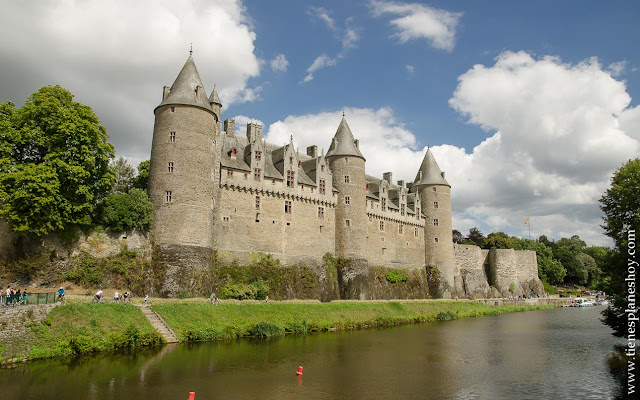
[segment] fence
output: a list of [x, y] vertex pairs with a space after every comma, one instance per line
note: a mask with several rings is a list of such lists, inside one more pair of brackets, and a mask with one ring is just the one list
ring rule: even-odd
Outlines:
[[50, 293], [29, 293], [25, 295], [21, 294], [19, 298], [15, 295], [6, 296], [5, 294], [1, 295], [0, 298], [2, 306], [15, 306], [30, 305], [51, 304], [55, 303], [57, 298], [57, 293], [52, 292]]

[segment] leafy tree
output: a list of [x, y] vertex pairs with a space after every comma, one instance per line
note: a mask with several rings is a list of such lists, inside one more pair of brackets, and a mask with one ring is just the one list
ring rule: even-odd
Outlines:
[[107, 196], [100, 204], [100, 215], [99, 222], [106, 227], [110, 228], [115, 232], [120, 232], [132, 229], [137, 229], [144, 230], [150, 227], [152, 220], [152, 205], [145, 191], [141, 189], [133, 188], [127, 193], [118, 193]]
[[[631, 229], [636, 230], [636, 237], [640, 228], [640, 169], [640, 158], [628, 162], [615, 172], [611, 180], [611, 186], [600, 200], [600, 208], [605, 213], [603, 227], [607, 235], [614, 240], [615, 248], [603, 265], [604, 289], [613, 296], [612, 304], [603, 312], [604, 318], [603, 322], [612, 328], [615, 336], [624, 336], [627, 332], [627, 320], [625, 312], [626, 306], [626, 298], [628, 283], [624, 281], [627, 276], [627, 254], [628, 234]], [[637, 288], [637, 278], [635, 282]]]
[[562, 284], [567, 273], [566, 269], [563, 266], [559, 261], [554, 259], [551, 257], [538, 257], [538, 266], [540, 279], [548, 283], [553, 284]]
[[146, 191], [148, 186], [149, 172], [150, 161], [147, 160], [140, 163], [137, 168], [138, 172], [136, 177], [134, 179], [133, 186], [137, 188], [142, 189]]
[[114, 155], [113, 146], [107, 142], [108, 137], [105, 129], [89, 107], [73, 101], [73, 95], [59, 86], [45, 86], [29, 97], [23, 107], [17, 109], [11, 101], [0, 105], [0, 217], [6, 218], [14, 231], [20, 231], [40, 235], [67, 228], [73, 225], [89, 225], [98, 201], [107, 194], [114, 180], [114, 171], [108, 164]]
[[598, 267], [594, 258], [589, 255], [585, 253], [579, 253], [576, 257], [581, 264], [582, 264], [584, 269], [588, 274], [587, 279], [587, 286], [592, 287], [596, 284], [600, 276], [601, 271]]
[[496, 233], [491, 233], [484, 239], [482, 247], [485, 249], [505, 249], [514, 248], [514, 240], [510, 236], [503, 232], [494, 232]]
[[574, 235], [570, 238], [563, 238], [558, 241], [557, 244], [558, 247], [566, 247], [572, 254], [577, 255], [581, 253], [586, 247], [586, 243], [580, 239], [578, 235]]
[[474, 243], [478, 246], [482, 246], [483, 243], [485, 238], [483, 234], [475, 227], [470, 229], [469, 234], [466, 239]]
[[608, 256], [611, 251], [609, 248], [600, 246], [592, 246], [586, 248], [583, 252], [589, 255], [595, 260], [597, 267], [601, 269], [606, 261]]
[[583, 284], [587, 283], [588, 277], [588, 273], [584, 266], [578, 259], [576, 255], [568, 247], [562, 246], [563, 247], [558, 247], [553, 250], [554, 258], [558, 260], [567, 271], [566, 280], [569, 282], [577, 284]]
[[461, 244], [464, 240], [464, 238], [462, 234], [459, 230], [455, 229], [452, 231], [453, 242], [459, 244]]
[[132, 186], [133, 188], [135, 173], [135, 169], [127, 162], [125, 158], [121, 156], [121, 157], [116, 160], [114, 164], [114, 168], [116, 175], [116, 179], [112, 189], [112, 193], [127, 193]]

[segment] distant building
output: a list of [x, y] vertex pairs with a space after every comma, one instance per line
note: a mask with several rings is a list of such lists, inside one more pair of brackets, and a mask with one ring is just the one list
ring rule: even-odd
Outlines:
[[148, 189], [154, 208], [154, 238], [159, 260], [167, 266], [165, 287], [176, 287], [188, 269], [201, 269], [209, 262], [213, 250], [242, 259], [255, 252], [270, 253], [284, 263], [319, 263], [326, 252], [351, 259], [363, 266], [374, 265], [409, 268], [436, 267], [440, 272], [444, 295], [465, 293], [464, 278], [483, 272], [485, 284], [480, 291], [489, 295], [490, 256], [479, 249], [470, 264], [454, 260], [450, 187], [430, 150], [426, 153], [413, 182], [393, 181], [391, 172], [384, 173], [382, 179], [365, 173], [366, 161], [344, 115], [326, 154], [318, 151], [318, 146], [309, 146], [303, 154], [293, 146], [293, 136], [288, 144], [281, 145], [265, 142], [260, 124], [248, 123], [245, 137], [236, 135], [234, 119], [221, 120], [222, 104], [215, 89], [207, 96], [194, 62], [190, 55], [171, 88], [164, 86], [162, 102], [156, 107]]

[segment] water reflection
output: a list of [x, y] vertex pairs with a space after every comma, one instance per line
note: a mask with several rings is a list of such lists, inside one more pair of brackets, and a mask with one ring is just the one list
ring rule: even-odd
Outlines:
[[[172, 345], [158, 349], [119, 355], [33, 363], [0, 370], [0, 386], [4, 397], [41, 400], [67, 398], [108, 399], [183, 399], [191, 391], [196, 391], [196, 399], [296, 398], [315, 399], [340, 398], [529, 399], [570, 398], [612, 398], [616, 392], [616, 382], [608, 372], [606, 360], [614, 344], [619, 343], [599, 321], [598, 308], [588, 309], [559, 309], [368, 331], [293, 336], [273, 339]], [[298, 365], [304, 366], [304, 376], [295, 375]]]

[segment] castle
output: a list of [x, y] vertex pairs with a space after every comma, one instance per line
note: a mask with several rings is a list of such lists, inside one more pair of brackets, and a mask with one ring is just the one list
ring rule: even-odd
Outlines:
[[281, 146], [265, 142], [260, 124], [248, 123], [245, 136], [235, 135], [234, 119], [221, 120], [222, 104], [215, 89], [207, 96], [193, 59], [190, 55], [172, 86], [164, 88], [161, 103], [156, 107], [151, 156], [148, 193], [154, 206], [154, 240], [159, 260], [167, 266], [166, 287], [184, 286], [185, 271], [210, 264], [213, 251], [241, 260], [256, 252], [271, 254], [284, 263], [319, 263], [326, 252], [348, 259], [362, 271], [373, 265], [414, 269], [434, 266], [440, 273], [440, 296], [479, 296], [504, 295], [511, 284], [517, 284], [515, 292], [524, 294], [538, 291], [536, 252], [481, 250], [474, 246], [453, 246], [450, 188], [430, 149], [426, 153], [413, 182], [393, 181], [391, 171], [378, 178], [365, 173], [366, 160], [344, 114], [326, 154], [319, 153], [317, 146], [309, 146], [303, 154], [291, 142]]

